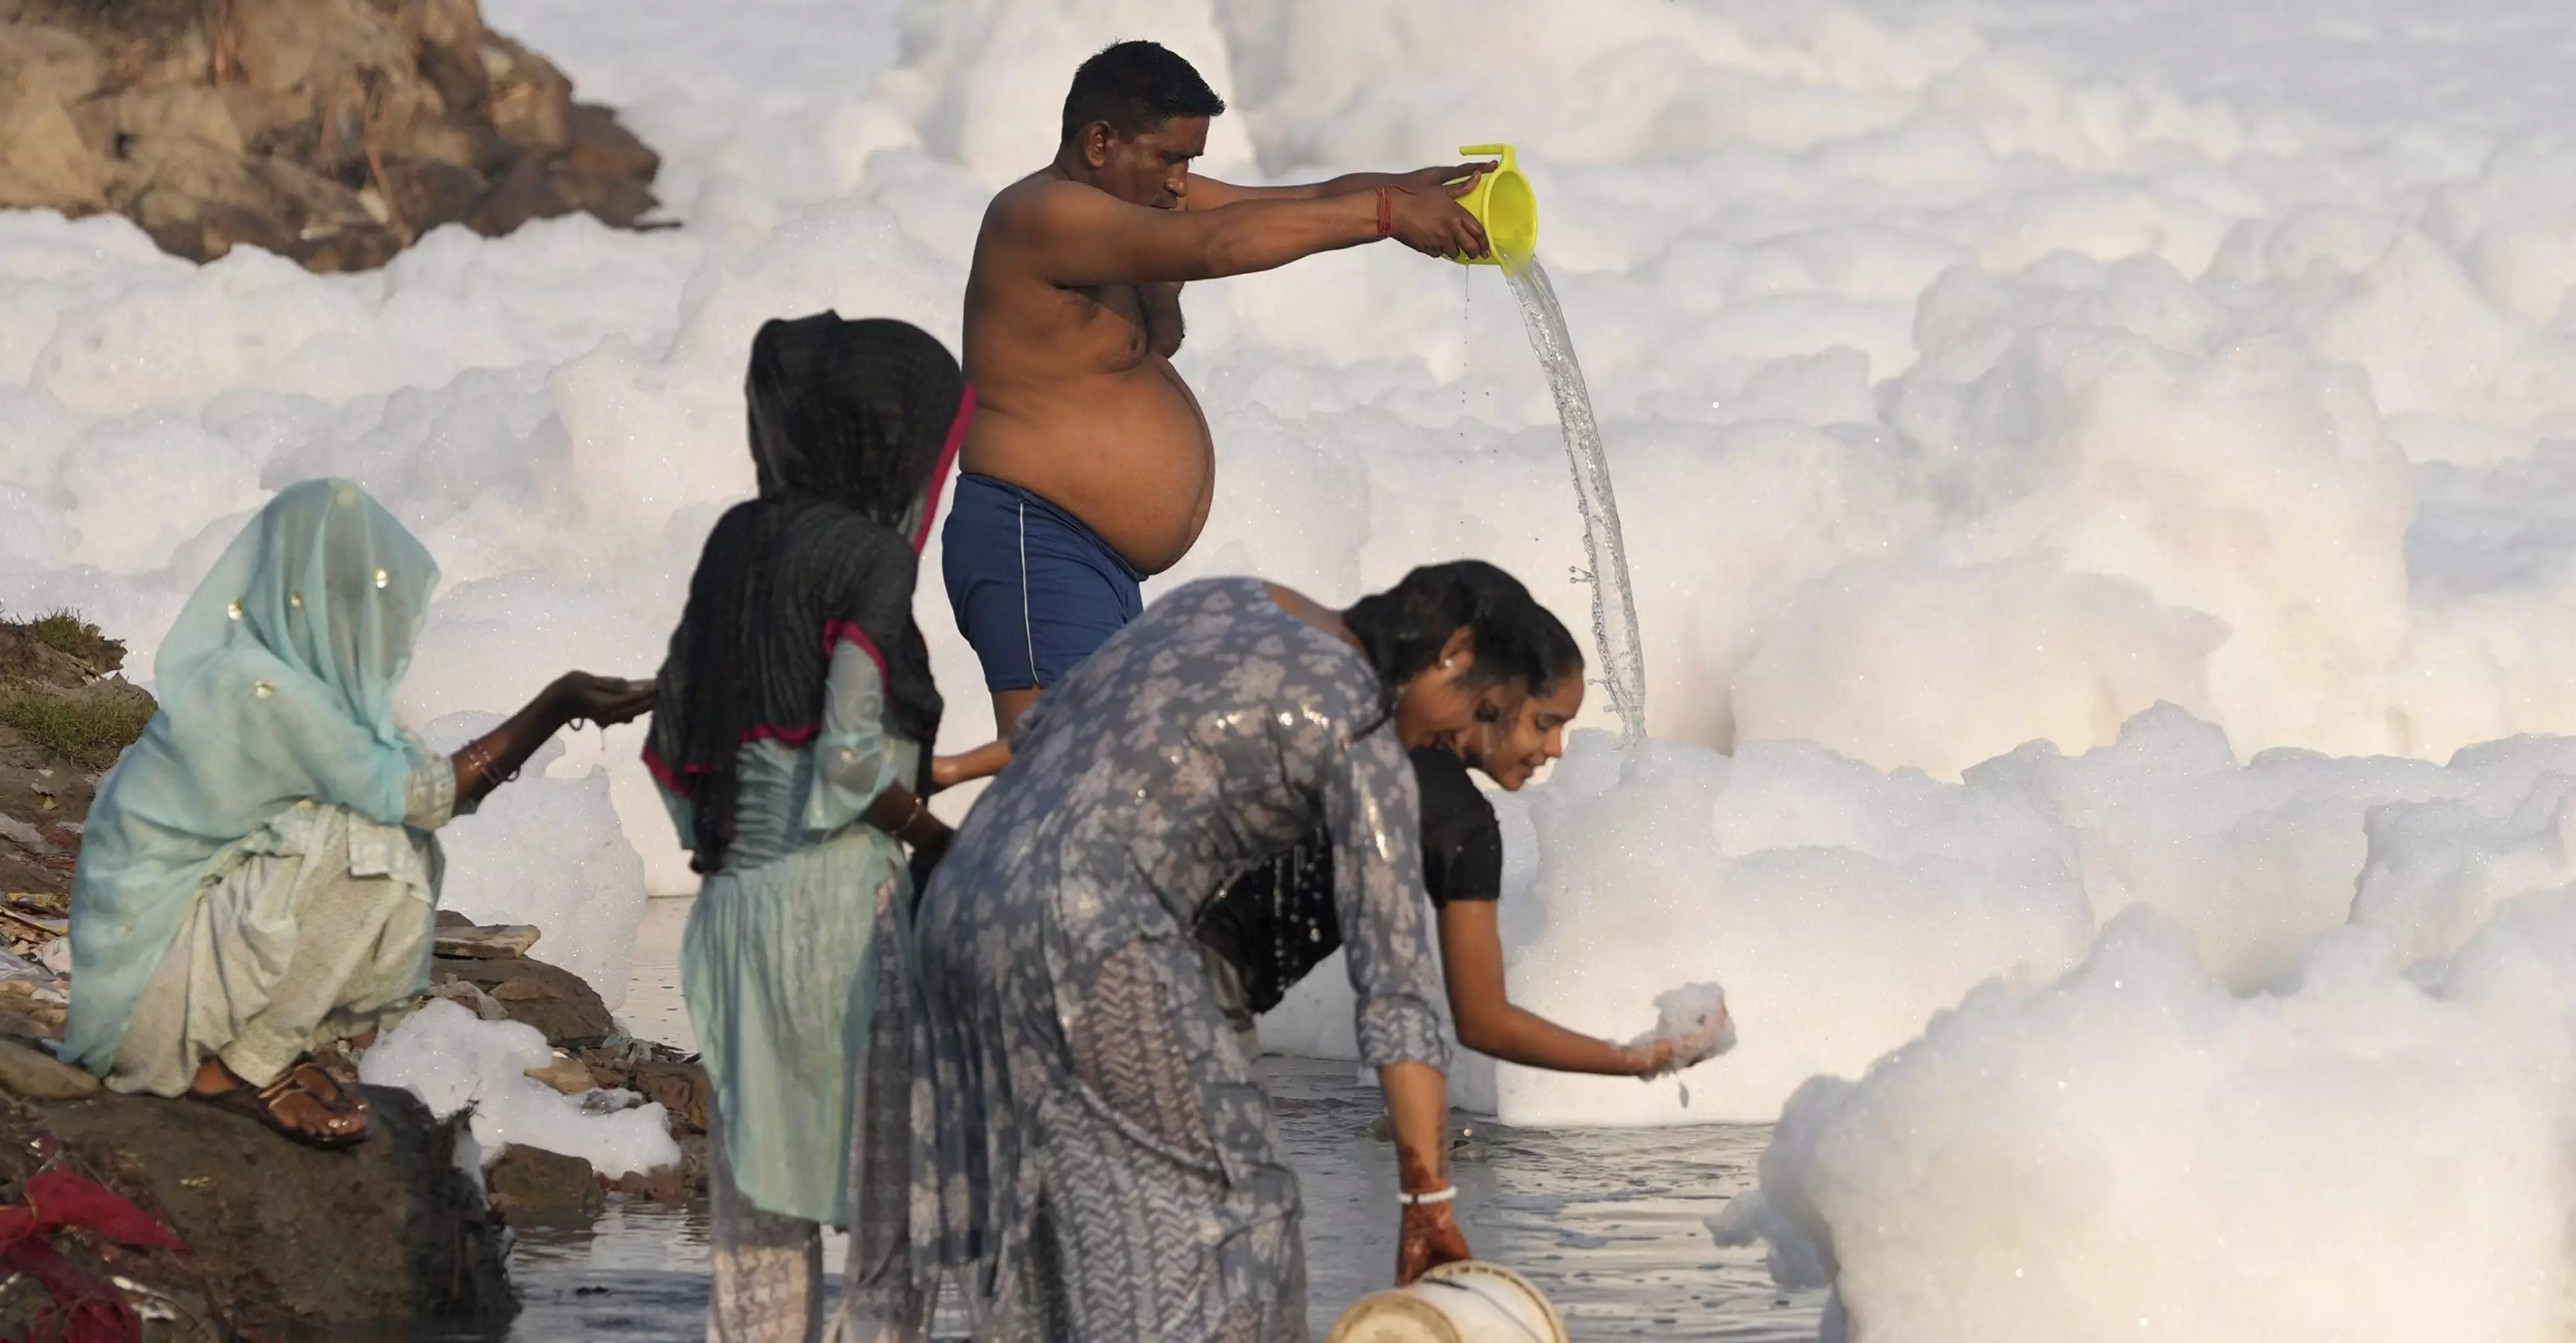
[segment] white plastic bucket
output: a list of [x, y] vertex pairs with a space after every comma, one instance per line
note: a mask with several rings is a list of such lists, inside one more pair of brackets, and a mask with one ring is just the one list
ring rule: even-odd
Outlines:
[[1568, 1343], [1562, 1320], [1540, 1291], [1518, 1273], [1495, 1264], [1468, 1261], [1435, 1267], [1407, 1287], [1373, 1293], [1353, 1305], [1334, 1325], [1327, 1343]]

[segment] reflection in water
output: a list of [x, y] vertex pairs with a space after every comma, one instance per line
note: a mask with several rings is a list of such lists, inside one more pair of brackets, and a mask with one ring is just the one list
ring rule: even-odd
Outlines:
[[[1638, 1130], [1527, 1131], [1467, 1120], [1474, 1144], [1456, 1165], [1460, 1213], [1477, 1254], [1525, 1273], [1556, 1301], [1574, 1338], [1801, 1340], [1815, 1337], [1821, 1294], [1783, 1295], [1772, 1288], [1756, 1250], [1718, 1250], [1700, 1223], [1748, 1185], [1771, 1129], [1750, 1124]], [[705, 1208], [614, 1203], [589, 1227], [532, 1228], [518, 1236], [511, 1267], [525, 1304], [513, 1340], [702, 1338], [707, 1262]], [[1303, 1185], [1314, 1332], [1319, 1339], [1350, 1301], [1388, 1284], [1396, 1252], [1393, 1147], [1368, 1135], [1379, 1101], [1348, 1064], [1274, 1058], [1265, 1061], [1286, 1143]], [[625, 1017], [636, 1033], [686, 1039], [674, 964], [687, 901], [656, 900], [637, 937], [635, 983]], [[826, 1264], [837, 1268], [842, 1250], [837, 1237], [826, 1240]], [[952, 1313], [943, 1311], [942, 1334], [956, 1333]]]

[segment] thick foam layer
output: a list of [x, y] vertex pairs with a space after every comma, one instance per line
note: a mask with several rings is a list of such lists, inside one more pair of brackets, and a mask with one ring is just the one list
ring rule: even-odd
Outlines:
[[2145, 910], [2116, 921], [2081, 968], [2051, 986], [1984, 988], [1858, 1082], [1820, 1077], [1793, 1098], [1762, 1164], [1762, 1186], [1711, 1221], [1721, 1242], [1770, 1239], [1772, 1272], [1785, 1283], [1834, 1287], [1848, 1337], [1941, 1340], [2166, 1336], [2211, 1340], [2561, 1338], [2568, 1324], [2569, 1220], [2576, 1203], [2562, 1137], [2576, 1110], [2566, 1079], [2572, 1010], [2562, 970], [2576, 949], [2576, 891], [2561, 889], [2513, 901], [2457, 955], [2410, 970], [2386, 938], [2363, 928], [2317, 946], [2294, 993], [2240, 998], [2205, 972], [2184, 929]]
[[[563, 745], [549, 742], [525, 763], [520, 780], [491, 794], [473, 814], [455, 819], [440, 835], [447, 858], [441, 904], [479, 922], [533, 924], [542, 934], [529, 955], [571, 971], [595, 987], [610, 1010], [623, 1005], [629, 986], [630, 951], [645, 899], [641, 860], [620, 829], [604, 771], [594, 768], [566, 778], [548, 772], [566, 754]], [[496, 714], [457, 714], [432, 722], [422, 736], [434, 747], [450, 751], [499, 725]]]

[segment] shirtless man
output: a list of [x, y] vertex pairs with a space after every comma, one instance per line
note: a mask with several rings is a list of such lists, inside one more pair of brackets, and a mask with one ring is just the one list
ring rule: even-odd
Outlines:
[[[986, 211], [974, 255], [964, 312], [964, 369], [978, 396], [944, 539], [944, 580], [960, 627], [982, 660], [1002, 740], [1035, 696], [1142, 611], [1140, 580], [1173, 566], [1201, 534], [1214, 494], [1214, 447], [1204, 414], [1169, 360], [1184, 338], [1179, 292], [1185, 282], [1268, 270], [1305, 256], [1391, 237], [1429, 256], [1487, 253], [1481, 226], [1455, 201], [1490, 164], [1429, 168], [1406, 174], [1354, 174], [1307, 187], [1243, 188], [1190, 174], [1223, 103], [1184, 59], [1153, 42], [1113, 44], [1081, 65], [1067, 99], [1056, 161], [1002, 191]], [[983, 772], [963, 759], [942, 769], [952, 780]]]

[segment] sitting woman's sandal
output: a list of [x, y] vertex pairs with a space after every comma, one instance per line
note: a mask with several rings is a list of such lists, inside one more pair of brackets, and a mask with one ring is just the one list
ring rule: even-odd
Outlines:
[[[352, 1096], [345, 1102], [334, 1102], [345, 1093], [310, 1061], [293, 1066], [265, 1088], [243, 1085], [218, 1092], [189, 1092], [190, 1098], [252, 1118], [288, 1138], [315, 1148], [340, 1149], [364, 1140], [370, 1127], [361, 1101]], [[327, 1095], [308, 1084], [308, 1074], [321, 1074], [319, 1085], [329, 1087]]]
[[369, 1106], [362, 1092], [345, 1084], [333, 1073], [311, 1058], [306, 1058], [291, 1066], [287, 1075], [307, 1092], [335, 1111], [354, 1115], [361, 1122], [361, 1135], [370, 1116]]

